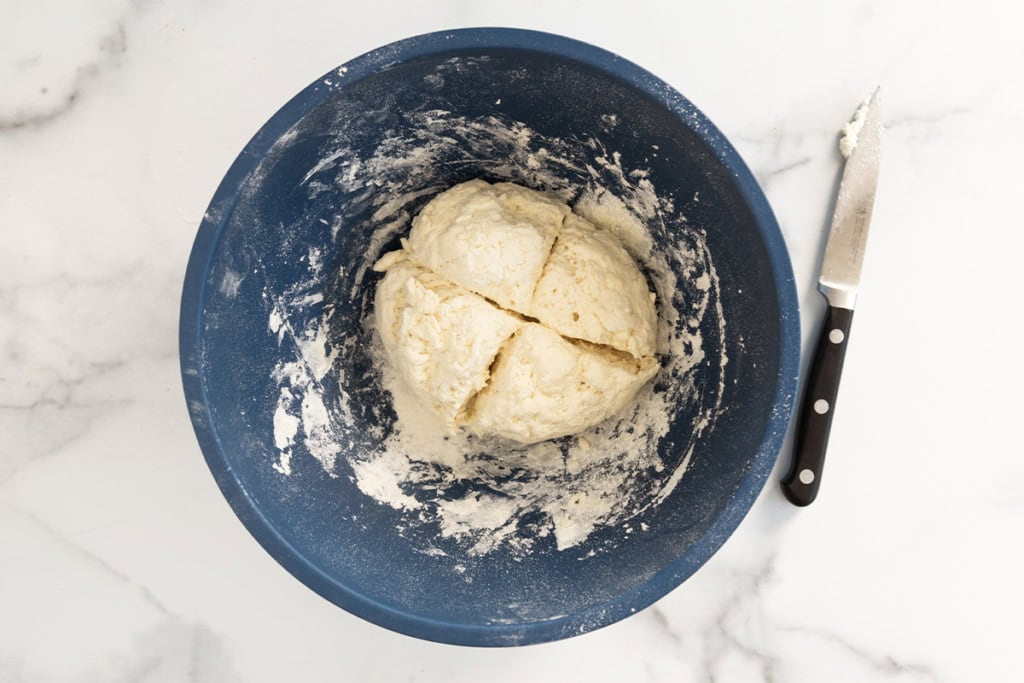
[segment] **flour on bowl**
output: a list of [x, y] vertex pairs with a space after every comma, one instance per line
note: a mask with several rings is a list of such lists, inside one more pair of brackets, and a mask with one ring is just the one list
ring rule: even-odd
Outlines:
[[[714, 424], [721, 406], [726, 358], [718, 278], [701, 231], [676, 213], [672, 197], [659, 197], [646, 169], [626, 167], [619, 153], [607, 150], [598, 139], [564, 140], [541, 135], [520, 122], [494, 115], [471, 119], [439, 110], [407, 113], [416, 135], [384, 136], [371, 156], [361, 157], [340, 137], [328, 145], [303, 179], [303, 189], [312, 197], [332, 190], [347, 195], [346, 215], [369, 216], [356, 226], [340, 215], [330, 222], [332, 241], [354, 230], [365, 236], [359, 248], [343, 251], [336, 272], [324, 272], [329, 254], [311, 252], [305, 263], [307, 277], [271, 298], [267, 334], [276, 335], [282, 354], [271, 375], [278, 394], [273, 426], [278, 459], [271, 465], [282, 476], [291, 476], [299, 457], [312, 456], [330, 477], [349, 477], [363, 495], [398, 513], [396, 530], [426, 555], [461, 554], [478, 557], [502, 548], [517, 557], [546, 548], [564, 552], [581, 545], [601, 529], [602, 544], [579, 556], [582, 560], [613, 546], [617, 539], [648, 527], [632, 521], [666, 500], [687, 470], [696, 442]], [[449, 432], [431, 412], [422, 407], [385, 362], [373, 315], [374, 261], [408, 231], [412, 215], [430, 197], [458, 181], [446, 181], [445, 172], [474, 165], [495, 180], [506, 180], [556, 194], [595, 225], [614, 232], [643, 270], [658, 300], [657, 355], [662, 369], [626, 412], [573, 436], [526, 446]], [[681, 415], [691, 416], [686, 430], [671, 429]]]

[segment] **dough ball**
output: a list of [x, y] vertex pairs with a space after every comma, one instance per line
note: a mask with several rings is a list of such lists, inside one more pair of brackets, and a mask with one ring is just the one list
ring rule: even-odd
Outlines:
[[621, 411], [631, 403], [639, 389], [657, 372], [658, 365], [653, 357], [638, 359], [600, 347], [567, 341], [557, 333], [539, 324], [527, 323], [518, 330], [499, 355], [486, 388], [472, 400], [461, 423], [473, 431], [482, 434], [493, 434], [524, 443], [531, 443], [577, 433]]
[[656, 318], [654, 297], [634, 261], [614, 236], [593, 226], [556, 199], [516, 185], [475, 180], [456, 186], [433, 199], [414, 220], [412, 230], [402, 249], [384, 256], [373, 268], [387, 272], [377, 288], [375, 304], [377, 321], [386, 356], [408, 386], [453, 430], [459, 427], [529, 443], [579, 432], [623, 410], [658, 369], [655, 353]]

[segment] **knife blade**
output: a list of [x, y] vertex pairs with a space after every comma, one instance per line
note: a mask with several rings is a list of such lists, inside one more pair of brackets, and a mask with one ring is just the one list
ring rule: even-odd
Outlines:
[[845, 126], [840, 148], [848, 157], [844, 168], [817, 287], [827, 301], [825, 319], [808, 372], [798, 419], [792, 463], [789, 471], [782, 481], [782, 489], [789, 501], [798, 506], [807, 506], [816, 499], [820, 487], [822, 472], [860, 281], [865, 249], [878, 181], [881, 135], [881, 99], [877, 90], [863, 103], [850, 123]]

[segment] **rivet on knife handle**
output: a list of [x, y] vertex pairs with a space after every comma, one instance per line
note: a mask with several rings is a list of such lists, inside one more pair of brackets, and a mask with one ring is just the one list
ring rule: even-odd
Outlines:
[[788, 474], [782, 481], [783, 492], [792, 503], [803, 507], [814, 501], [820, 485], [822, 472], [853, 314], [852, 310], [829, 306], [823, 327], [809, 371], [799, 412], [792, 465]]

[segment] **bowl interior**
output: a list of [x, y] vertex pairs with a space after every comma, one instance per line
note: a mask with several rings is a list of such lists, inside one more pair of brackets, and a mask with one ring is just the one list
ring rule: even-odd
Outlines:
[[[693, 106], [639, 69], [593, 47], [537, 33], [476, 31], [413, 39], [362, 58], [316, 82], [273, 118], [241, 155], [210, 206], [191, 261], [182, 312], [182, 362], [186, 391], [202, 448], [228, 500], [259, 541], [300, 580], [339, 605], [390, 628], [434, 640], [483, 645], [547, 641], [594, 629], [642, 608], [685, 579], [717, 549], [745, 513], [771, 467], [787, 423], [796, 365], [796, 313], [789, 266], [771, 212], [736, 154]], [[687, 471], [664, 501], [615, 528], [598, 528], [580, 544], [558, 551], [553, 537], [539, 538], [526, 554], [505, 546], [471, 557], [466, 544], [427, 524], [410, 529], [408, 513], [378, 503], [359, 489], [350, 463], [384, 439], [396, 420], [373, 360], [366, 324], [377, 276], [365, 265], [396, 244], [412, 216], [439, 190], [475, 177], [514, 181], [575, 200], [588, 188], [600, 186], [629, 193], [651, 188], [663, 201], [646, 221], [657, 251], [694, 250], [693, 235], [700, 235], [719, 278], [709, 305], [720, 306], [722, 326], [710, 315], [702, 325], [705, 361], [693, 371], [694, 390], [702, 397], [681, 404], [657, 450], [670, 472], [693, 444]], [[274, 422], [289, 383], [315, 382], [326, 411], [333, 449], [307, 426], [296, 429], [285, 464]], [[322, 368], [282, 366], [282, 359], [302, 365], [311, 344], [327, 354]], [[693, 425], [711, 401], [717, 406], [712, 427], [695, 435]], [[315, 321], [325, 321], [323, 336], [305, 335]], [[685, 295], [694, 274], [676, 273]], [[291, 412], [318, 411], [296, 399]]]

